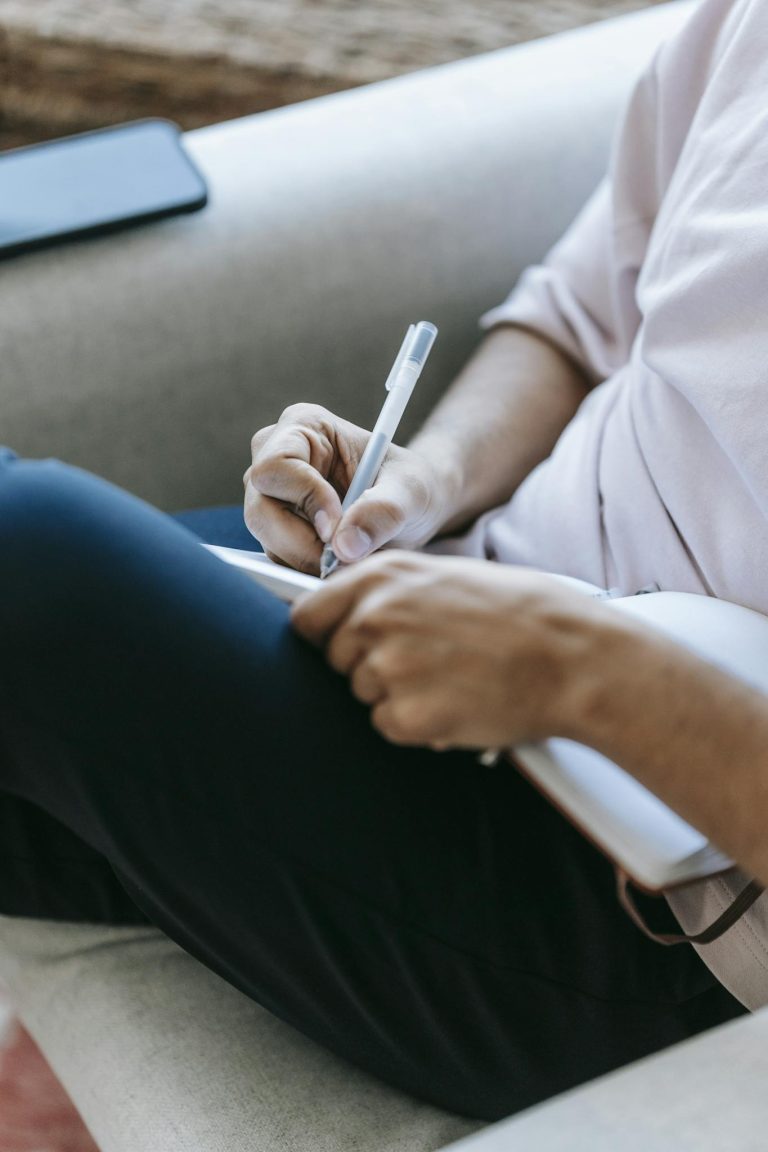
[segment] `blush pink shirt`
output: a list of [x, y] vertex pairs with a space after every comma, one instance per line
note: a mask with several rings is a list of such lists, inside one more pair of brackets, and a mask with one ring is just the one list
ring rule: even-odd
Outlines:
[[682, 32], [662, 48], [634, 92], [616, 144], [609, 177], [542, 265], [528, 270], [509, 299], [482, 319], [485, 328], [508, 321], [539, 331], [581, 364], [596, 385], [547, 461], [538, 466], [505, 507], [482, 518], [471, 535], [474, 546], [493, 558], [568, 574], [630, 594], [647, 585], [713, 595], [768, 612], [768, 5], [762, 0], [704, 0]]
[[[507, 505], [482, 517], [461, 544], [461, 550], [577, 577], [630, 594], [650, 584], [728, 599], [768, 613], [768, 3], [764, 0], [703, 0], [684, 29], [662, 48], [637, 85], [618, 136], [609, 175], [565, 236], [540, 266], [528, 270], [509, 299], [482, 319], [485, 327], [511, 322], [540, 332], [580, 364], [596, 385], [550, 455], [529, 477]], [[768, 897], [764, 896], [719, 942], [699, 950], [722, 983], [751, 1009], [768, 1002]], [[731, 875], [670, 894], [670, 903], [686, 929], [697, 930], [721, 912], [745, 878]]]

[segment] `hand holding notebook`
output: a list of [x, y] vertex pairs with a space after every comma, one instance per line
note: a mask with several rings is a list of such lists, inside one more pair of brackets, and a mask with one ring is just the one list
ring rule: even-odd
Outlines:
[[[551, 739], [539, 744], [518, 746], [512, 756], [524, 773], [590, 838], [639, 885], [649, 891], [658, 891], [725, 871], [732, 861], [629, 774], [593, 749], [564, 739]], [[663, 592], [608, 600], [607, 610], [625, 612], [661, 631], [705, 659], [768, 693], [768, 618], [746, 608], [710, 598], [685, 593]], [[242, 570], [280, 598], [290, 602], [322, 585], [320, 579], [279, 566], [262, 554], [212, 547], [211, 552]], [[600, 589], [580, 582], [569, 581], [588, 595], [605, 596]]]

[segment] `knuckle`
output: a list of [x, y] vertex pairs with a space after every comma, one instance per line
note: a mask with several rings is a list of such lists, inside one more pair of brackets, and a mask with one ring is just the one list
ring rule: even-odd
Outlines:
[[380, 631], [383, 620], [383, 604], [380, 596], [369, 594], [359, 605], [349, 620], [349, 627], [351, 632], [361, 638], [374, 638]]
[[364, 561], [366, 574], [373, 582], [377, 582], [386, 577], [396, 569], [396, 554], [390, 551], [379, 551], [369, 555]]
[[334, 670], [340, 673], [346, 672], [350, 664], [352, 645], [346, 630], [339, 630], [332, 638], [328, 645], [326, 652], [327, 661]]
[[401, 477], [401, 483], [415, 505], [421, 506], [428, 503], [429, 499], [429, 488], [423, 477], [412, 471], [408, 471]]
[[276, 426], [270, 425], [257, 431], [251, 438], [251, 453], [254, 458], [261, 450], [270, 437]]
[[393, 496], [372, 498], [372, 504], [375, 498], [376, 519], [382, 526], [390, 529], [399, 527], [405, 519], [406, 513], [402, 502]]
[[343, 673], [345, 670], [345, 662], [343, 656], [343, 649], [339, 641], [338, 636], [334, 636], [329, 643], [326, 649], [326, 659], [331, 668], [338, 673]]
[[343, 652], [337, 649], [329, 659], [329, 664], [338, 675], [347, 676], [350, 674], [350, 670], [351, 660], [349, 656]]
[[421, 730], [417, 711], [408, 699], [397, 699], [390, 702], [389, 707], [381, 711], [379, 718], [379, 729], [391, 742], [399, 744], [407, 744], [418, 743], [421, 737]]
[[279, 452], [261, 455], [252, 465], [250, 471], [250, 480], [253, 488], [266, 494], [275, 494], [276, 489], [282, 491], [284, 485], [294, 486], [296, 473], [296, 465], [293, 459]]
[[381, 569], [387, 571], [401, 571], [412, 568], [413, 563], [413, 558], [411, 553], [394, 548], [390, 549], [381, 551], [375, 554], [376, 562]]
[[396, 650], [391, 646], [383, 646], [375, 649], [371, 654], [368, 661], [369, 666], [373, 674], [383, 682], [390, 683], [396, 681], [402, 673], [402, 662]]
[[416, 722], [416, 729], [418, 742], [424, 745], [435, 739], [445, 738], [448, 728], [448, 722], [444, 710], [438, 706], [431, 706], [425, 702], [422, 702]]
[[366, 585], [370, 589], [365, 603], [366, 609], [370, 612], [382, 616], [392, 610], [403, 593], [402, 577], [409, 575], [411, 563], [406, 553], [386, 549], [372, 554], [363, 561]]
[[262, 457], [254, 460], [249, 470], [249, 476], [252, 487], [258, 489], [261, 484], [268, 476], [274, 472], [274, 462], [269, 458]]
[[287, 423], [297, 423], [314, 425], [326, 422], [330, 416], [328, 410], [316, 404], [305, 402], [297, 402], [286, 407], [283, 411], [280, 420]]

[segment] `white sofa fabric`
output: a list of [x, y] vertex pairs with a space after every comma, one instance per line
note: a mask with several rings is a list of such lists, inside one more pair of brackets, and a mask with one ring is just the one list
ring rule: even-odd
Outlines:
[[450, 1147], [452, 1152], [764, 1152], [768, 1143], [768, 1098], [765, 1087], [768, 1070], [768, 1010], [763, 1010], [635, 1064], [489, 1128]]
[[[422, 413], [477, 340], [476, 316], [504, 296], [517, 274], [556, 238], [602, 174], [616, 117], [634, 76], [689, 9], [680, 2], [523, 47], [187, 135], [187, 143], [211, 185], [211, 207], [199, 215], [7, 262], [0, 276], [0, 347], [3, 359], [0, 440], [29, 455], [55, 454], [94, 469], [168, 508], [239, 499], [250, 434], [295, 399], [313, 399], [363, 422], [375, 414], [390, 351], [410, 319], [433, 318], [444, 331], [420, 397]], [[413, 1101], [336, 1060], [248, 1001], [154, 930], [49, 924], [0, 917], [0, 975], [9, 983], [23, 1018], [48, 1055], [104, 1152], [426, 1152], [472, 1133], [479, 1125]], [[768, 1114], [757, 1089], [766, 1021], [758, 1015], [471, 1137], [468, 1149], [634, 1149], [762, 1147], [756, 1133]], [[697, 1085], [713, 1082], [702, 1101]]]
[[474, 1131], [480, 1124], [449, 1115], [391, 1089], [321, 1049], [223, 981], [157, 931], [144, 928], [114, 928], [0, 919], [0, 969], [23, 1019], [72, 1096], [102, 1152], [429, 1152]]

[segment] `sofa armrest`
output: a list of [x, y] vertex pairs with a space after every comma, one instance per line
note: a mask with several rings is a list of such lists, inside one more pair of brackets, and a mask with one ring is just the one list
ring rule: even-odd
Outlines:
[[443, 331], [410, 420], [418, 420], [476, 341], [477, 315], [504, 296], [523, 267], [541, 255], [572, 217], [604, 170], [609, 139], [630, 83], [659, 41], [681, 24], [689, 5], [676, 3], [468, 61], [188, 134], [187, 145], [210, 182], [211, 204], [203, 213], [7, 261], [0, 277], [0, 346], [3, 362], [1, 439], [26, 455], [56, 454], [93, 469], [167, 507], [239, 499], [250, 435], [298, 398], [322, 402], [361, 422], [369, 422], [379, 406], [382, 380], [409, 320], [431, 318]]
[[726, 1149], [756, 1150], [764, 1147], [768, 1116], [768, 1096], [764, 1090], [768, 1073], [768, 1008], [709, 1032], [607, 1076], [450, 1146], [450, 1152], [528, 1152], [687, 1152], [722, 1152]]

